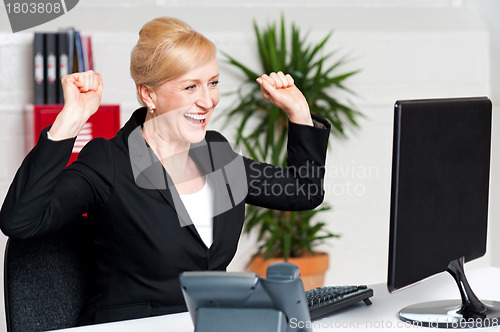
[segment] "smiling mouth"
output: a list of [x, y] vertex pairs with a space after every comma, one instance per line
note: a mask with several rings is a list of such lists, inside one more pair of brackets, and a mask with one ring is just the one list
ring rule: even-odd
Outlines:
[[202, 113], [187, 113], [183, 116], [187, 119], [190, 124], [195, 125], [200, 125], [204, 124], [208, 115], [208, 113], [200, 114]]

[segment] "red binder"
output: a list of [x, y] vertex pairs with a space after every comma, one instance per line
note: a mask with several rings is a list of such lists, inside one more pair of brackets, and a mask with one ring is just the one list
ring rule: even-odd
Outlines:
[[[79, 134], [76, 139], [72, 154], [68, 163], [68, 165], [76, 159], [78, 154], [87, 142], [96, 137], [112, 138], [120, 128], [120, 110], [119, 105], [101, 105], [96, 113], [92, 115]], [[26, 151], [29, 152], [37, 142], [42, 129], [52, 124], [64, 105], [54, 104], [52, 105], [29, 105], [25, 111], [25, 125]]]

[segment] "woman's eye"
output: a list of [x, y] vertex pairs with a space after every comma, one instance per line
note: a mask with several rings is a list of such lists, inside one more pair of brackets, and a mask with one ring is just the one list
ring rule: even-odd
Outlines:
[[185, 88], [187, 89], [185, 90], [192, 91], [196, 88], [196, 85], [192, 85]]
[[217, 81], [212, 81], [208, 84], [211, 85], [209, 86], [216, 87], [219, 83], [218, 79]]

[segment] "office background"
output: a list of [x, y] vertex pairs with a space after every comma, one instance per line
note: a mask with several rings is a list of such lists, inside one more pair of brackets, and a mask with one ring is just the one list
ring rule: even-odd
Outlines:
[[[129, 75], [129, 53], [137, 40], [139, 28], [147, 21], [158, 16], [173, 16], [181, 18], [215, 42], [219, 50], [228, 53], [259, 71], [252, 23], [254, 19], [259, 25], [278, 21], [282, 13], [288, 23], [294, 22], [305, 31], [310, 31], [310, 39], [318, 41], [330, 31], [335, 31], [328, 45], [331, 50], [338, 49], [338, 56], [348, 55], [351, 60], [339, 71], [361, 69], [360, 73], [346, 81], [346, 86], [357, 93], [354, 97], [339, 92], [339, 98], [349, 98], [365, 116], [360, 122], [361, 128], [350, 132], [348, 141], [332, 138], [327, 164], [325, 199], [334, 209], [319, 215], [327, 222], [331, 231], [343, 235], [340, 239], [331, 240], [321, 248], [330, 253], [330, 268], [325, 279], [328, 284], [367, 284], [385, 282], [387, 263], [392, 145], [393, 105], [399, 99], [489, 95], [494, 105], [493, 125], [489, 244], [486, 256], [470, 264], [500, 266], [500, 176], [500, 117], [496, 115], [500, 97], [500, 3], [496, 0], [165, 0], [80, 0], [77, 6], [62, 17], [33, 29], [12, 34], [4, 6], [0, 10], [0, 125], [0, 200], [4, 198], [13, 177], [25, 154], [23, 109], [32, 99], [32, 31], [54, 31], [58, 28], [72, 26], [92, 37], [95, 67], [103, 76], [105, 87], [102, 103], [120, 104], [122, 124], [138, 106], [133, 82]], [[230, 266], [230, 270], [243, 270], [255, 247], [254, 237], [243, 235], [236, 258]], [[238, 73], [227, 65], [220, 55], [221, 93], [234, 91], [241, 79]], [[221, 131], [230, 139], [234, 133], [230, 127], [220, 128], [221, 120], [209, 126]], [[221, 113], [235, 98], [224, 95], [216, 111]], [[3, 252], [7, 237], [0, 235], [0, 248]], [[0, 303], [0, 319], [4, 322], [3, 299]], [[4, 323], [0, 323], [0, 332], [4, 329]]]

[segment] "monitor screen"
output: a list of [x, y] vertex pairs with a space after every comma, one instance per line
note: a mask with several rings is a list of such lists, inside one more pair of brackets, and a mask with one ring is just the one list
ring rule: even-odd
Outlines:
[[392, 291], [406, 286], [445, 270], [450, 262], [463, 256], [467, 262], [482, 256], [486, 250], [489, 185], [491, 128], [491, 103], [489, 98], [477, 98], [411, 100], [397, 101], [395, 105], [390, 226], [388, 289]]
[[481, 301], [475, 296], [466, 279], [463, 264], [484, 255], [486, 250], [488, 215], [491, 133], [492, 105], [487, 97], [414, 100], [396, 101], [394, 112], [394, 126], [388, 278], [388, 289], [392, 292], [444, 271], [450, 272], [460, 288], [456, 295], [462, 296], [461, 301], [450, 300], [430, 302], [408, 306], [400, 311], [399, 315], [402, 320], [416, 322], [423, 326], [449, 327], [458, 322], [464, 323], [458, 327], [478, 327], [489, 319], [500, 317], [500, 303], [495, 301]]

